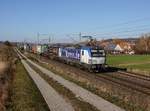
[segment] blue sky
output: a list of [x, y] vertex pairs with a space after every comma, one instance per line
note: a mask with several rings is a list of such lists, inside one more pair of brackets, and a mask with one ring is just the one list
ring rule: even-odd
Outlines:
[[[0, 0], [0, 40], [24, 41], [24, 39], [28, 41], [36, 41], [37, 32], [44, 34], [48, 34], [52, 37], [55, 42], [69, 41], [70, 37], [77, 41], [78, 37], [78, 33], [80, 32], [84, 35], [91, 35], [99, 39], [103, 39], [115, 37], [133, 37], [142, 33], [149, 32], [150, 26], [150, 14], [149, 16], [150, 8], [150, 0]], [[48, 38], [48, 35], [45, 36], [41, 35], [40, 39]]]

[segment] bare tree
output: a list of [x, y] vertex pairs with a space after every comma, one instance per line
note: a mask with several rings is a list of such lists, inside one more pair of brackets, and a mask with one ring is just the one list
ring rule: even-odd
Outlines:
[[138, 54], [150, 54], [150, 34], [146, 34], [142, 36], [141, 37], [137, 42], [135, 46], [135, 52]]

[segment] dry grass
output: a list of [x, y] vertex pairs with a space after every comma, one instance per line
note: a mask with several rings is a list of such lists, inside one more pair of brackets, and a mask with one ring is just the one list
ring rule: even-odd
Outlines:
[[15, 67], [15, 60], [16, 60], [14, 55], [15, 55], [11, 47], [1, 44], [0, 45], [0, 111], [4, 111], [6, 110], [7, 102], [9, 99], [9, 97], [11, 86], [13, 79], [13, 75]]
[[8, 109], [7, 107], [7, 111], [49, 111], [49, 109], [45, 101], [40, 92], [36, 86], [33, 81], [30, 77], [27, 72], [19, 60], [16, 65], [15, 77], [13, 82], [11, 94], [11, 99]]
[[37, 68], [28, 62], [28, 63], [39, 75], [51, 85], [54, 89], [66, 99], [66, 101], [69, 101], [73, 106], [75, 110], [76, 111], [99, 111], [97, 108], [88, 103], [84, 101], [81, 100], [83, 99], [76, 97], [76, 96], [75, 94], [65, 87], [53, 79], [48, 76], [42, 72]]
[[6, 70], [8, 65], [7, 64], [6, 62], [1, 62], [0, 60], [0, 74], [1, 74]]
[[[64, 78], [69, 80], [77, 84], [78, 84], [92, 92], [115, 104], [129, 111], [144, 111], [148, 110], [149, 111], [149, 107], [150, 107], [148, 104], [149, 103], [149, 99], [150, 97], [146, 95], [140, 95], [142, 94], [135, 91], [131, 90], [130, 89], [121, 87], [119, 89], [116, 85], [116, 87], [113, 85], [105, 83], [101, 81], [95, 81], [92, 79], [90, 79], [86, 76], [78, 76], [70, 71], [66, 71], [58, 66], [56, 66], [52, 64], [46, 64], [38, 63], [37, 60], [34, 62], [36, 62], [40, 65], [64, 77]], [[36, 59], [38, 58], [34, 58]]]

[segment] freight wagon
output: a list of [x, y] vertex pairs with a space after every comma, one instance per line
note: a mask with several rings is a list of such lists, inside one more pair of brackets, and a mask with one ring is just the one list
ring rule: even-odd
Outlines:
[[31, 52], [36, 54], [37, 52], [37, 51], [36, 47], [37, 49], [36, 45], [32, 45], [32, 47]]
[[32, 48], [32, 45], [30, 44], [26, 44], [23, 46], [27, 45], [26, 46], [25, 50], [28, 52], [30, 52]]
[[42, 44], [43, 45], [38, 45], [36, 46], [37, 54], [42, 55], [46, 52], [48, 51], [48, 45]]
[[45, 55], [51, 59], [58, 59], [59, 46], [49, 46], [48, 48], [48, 52], [47, 50], [46, 54], [43, 55]]
[[88, 46], [72, 47], [56, 46], [40, 45], [32, 45], [32, 52], [40, 55], [45, 56], [51, 59], [58, 60], [65, 63], [69, 64], [73, 64], [73, 65], [81, 67], [87, 69], [91, 72], [92, 71], [96, 71], [96, 72], [100, 71], [100, 70], [105, 68], [106, 60], [106, 55], [104, 49], [101, 48], [96, 46]]
[[20, 44], [17, 44], [17, 46], [21, 51], [24, 50], [24, 46], [21, 42]]

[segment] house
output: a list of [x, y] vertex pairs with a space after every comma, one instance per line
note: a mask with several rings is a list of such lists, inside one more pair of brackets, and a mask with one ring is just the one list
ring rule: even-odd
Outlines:
[[127, 42], [123, 42], [125, 41], [121, 42], [120, 41], [119, 46], [123, 49], [123, 53], [128, 54], [130, 54], [128, 53], [132, 51], [131, 44]]
[[134, 54], [133, 45], [133, 44], [134, 43], [130, 42], [120, 39], [112, 39], [110, 40], [103, 40], [99, 42], [99, 45], [103, 47], [106, 51], [108, 53], [117, 54], [121, 54], [119, 53], [124, 54]]
[[123, 49], [121, 48], [119, 44], [116, 44], [118, 45], [111, 43], [113, 44], [110, 44], [103, 48], [105, 49], [107, 53], [116, 54], [123, 53]]

